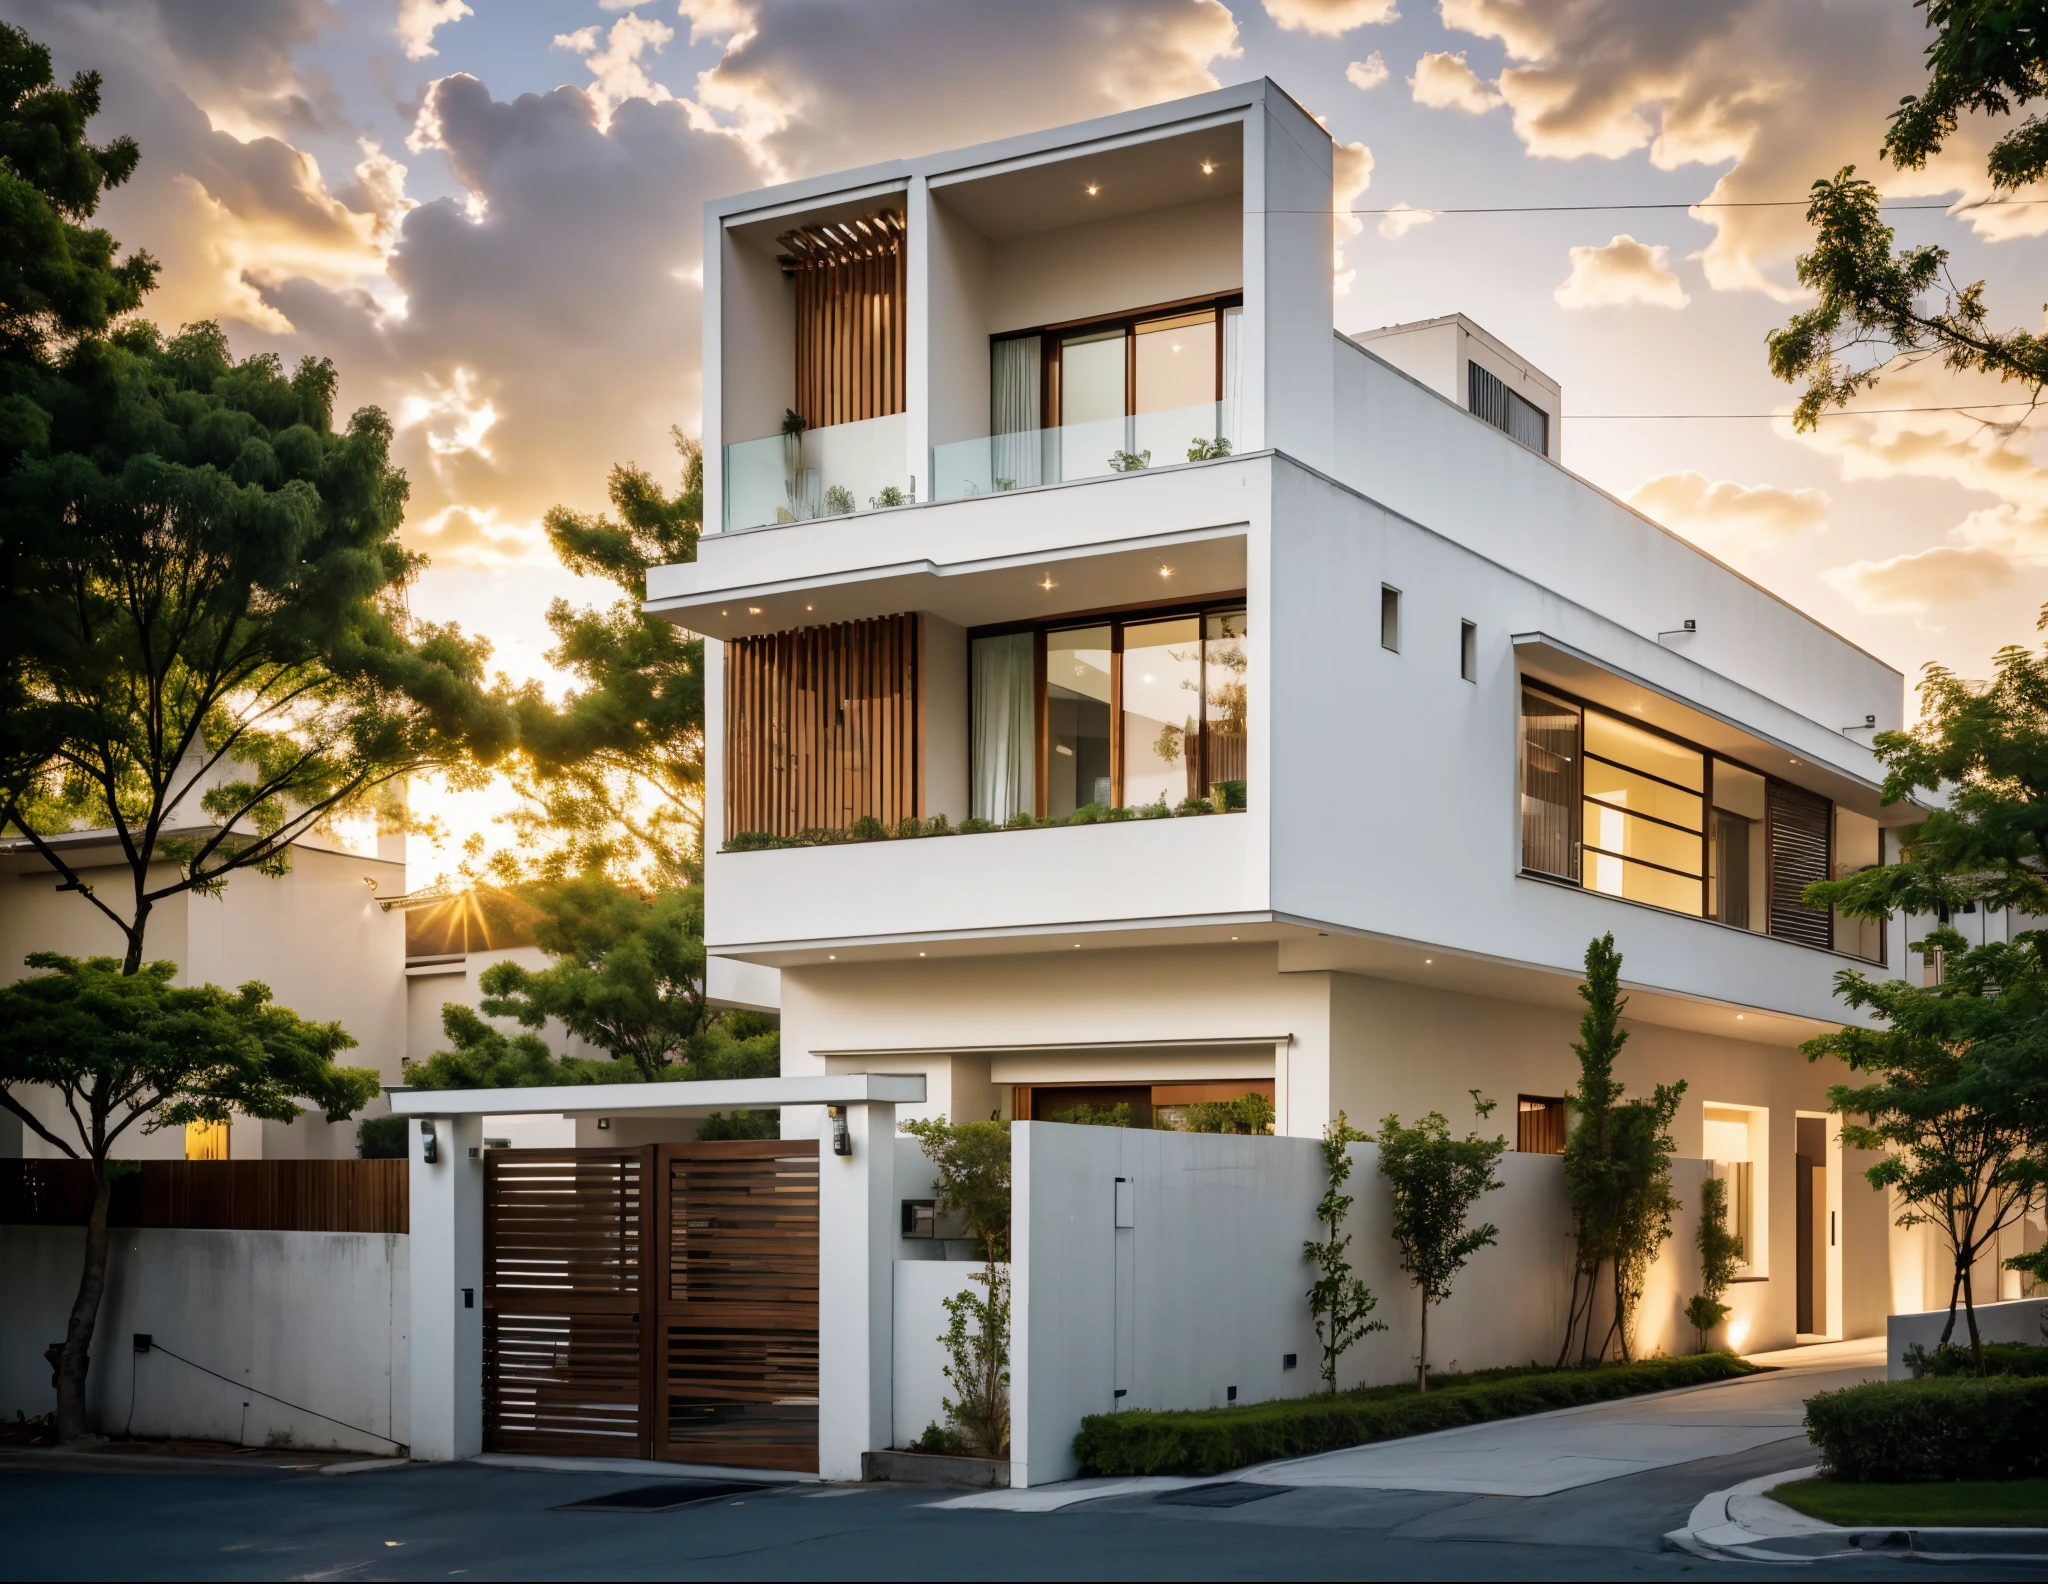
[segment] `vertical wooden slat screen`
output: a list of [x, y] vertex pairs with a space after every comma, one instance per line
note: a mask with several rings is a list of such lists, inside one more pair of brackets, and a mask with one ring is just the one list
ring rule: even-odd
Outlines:
[[660, 1222], [655, 1436], [657, 1457], [693, 1463], [813, 1471], [817, 1468], [819, 1307], [818, 1142], [813, 1139], [668, 1144], [659, 1148]]
[[905, 344], [906, 256], [903, 215], [886, 209], [852, 221], [800, 228], [778, 238], [781, 267], [794, 280], [796, 292], [796, 409], [811, 428], [825, 427], [903, 412], [905, 405]]
[[1820, 948], [1832, 947], [1832, 917], [1829, 911], [1808, 909], [1802, 899], [1806, 887], [1831, 877], [1830, 852], [1831, 803], [1819, 796], [1776, 781], [1767, 782], [1767, 801], [1770, 879], [1770, 934]]
[[[173, 1229], [404, 1233], [408, 1231], [408, 1161], [401, 1159], [364, 1160], [144, 1161], [138, 1170], [115, 1180], [110, 1205], [110, 1226]], [[90, 1164], [84, 1161], [16, 1159], [0, 1161], [0, 1224], [85, 1225], [94, 1195]]]
[[920, 713], [918, 701], [919, 620], [915, 613], [728, 641], [726, 648], [727, 832], [790, 836], [809, 829], [842, 830], [869, 815], [890, 826], [922, 812]]

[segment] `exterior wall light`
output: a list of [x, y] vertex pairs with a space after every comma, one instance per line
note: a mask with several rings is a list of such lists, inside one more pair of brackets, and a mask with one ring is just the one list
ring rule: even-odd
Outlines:
[[423, 1120], [420, 1125], [421, 1145], [421, 1157], [423, 1164], [432, 1165], [438, 1162], [438, 1150], [435, 1123], [431, 1120]]
[[835, 1156], [850, 1157], [852, 1150], [845, 1106], [834, 1105], [826, 1107], [832, 1126], [832, 1151]]

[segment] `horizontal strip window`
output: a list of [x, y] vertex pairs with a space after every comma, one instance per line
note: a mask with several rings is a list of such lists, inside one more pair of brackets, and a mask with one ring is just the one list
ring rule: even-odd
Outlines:
[[1520, 794], [1521, 872], [1883, 964], [1886, 927], [1805, 906], [1805, 891], [1817, 881], [1850, 874], [1883, 861], [1884, 843], [1875, 821], [1690, 743], [1525, 678], [1521, 690]]

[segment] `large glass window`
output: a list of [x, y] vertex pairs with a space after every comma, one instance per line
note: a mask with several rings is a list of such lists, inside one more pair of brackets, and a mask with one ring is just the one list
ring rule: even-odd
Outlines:
[[1882, 962], [1884, 929], [1804, 907], [1804, 888], [1831, 873], [1844, 874], [1880, 861], [1876, 822], [1833, 806], [1826, 799], [1614, 714], [1525, 683], [1521, 692], [1521, 866], [1526, 873], [1578, 883], [1588, 889]]
[[1062, 819], [1087, 806], [1136, 807], [1201, 799], [1225, 809], [1245, 808], [1249, 750], [1247, 620], [1243, 607], [1197, 608], [1178, 612], [975, 636], [971, 647], [971, 778], [973, 815], [1001, 823], [1022, 811]]

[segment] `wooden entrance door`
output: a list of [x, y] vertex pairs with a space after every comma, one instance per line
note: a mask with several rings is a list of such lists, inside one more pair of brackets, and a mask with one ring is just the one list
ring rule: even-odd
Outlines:
[[816, 1469], [818, 1369], [818, 1160], [816, 1140], [776, 1140], [544, 1151], [489, 1151], [486, 1156], [484, 1332], [484, 1435], [486, 1450], [633, 1457], [805, 1471]]
[[801, 1471], [817, 1470], [818, 1376], [818, 1147], [815, 1139], [674, 1144], [658, 1146], [659, 1252], [655, 1260], [654, 1455], [670, 1460]]

